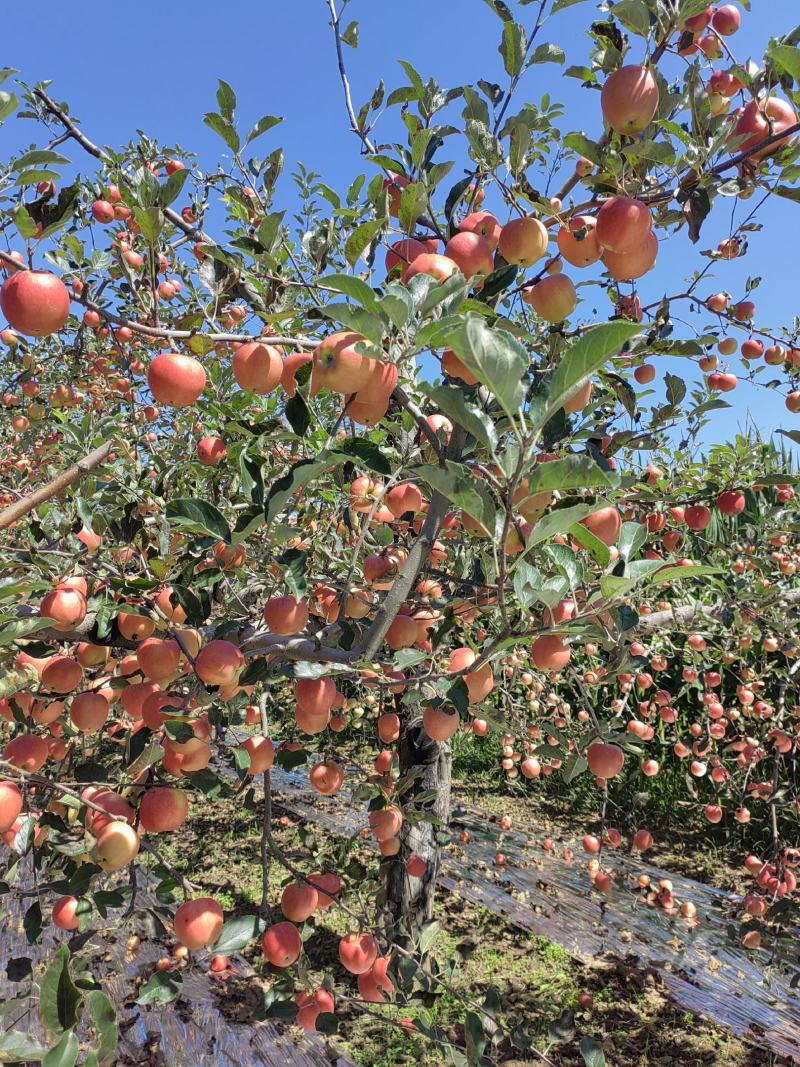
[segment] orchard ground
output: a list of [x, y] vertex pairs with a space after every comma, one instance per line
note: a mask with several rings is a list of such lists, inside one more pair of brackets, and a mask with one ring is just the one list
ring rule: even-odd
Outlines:
[[[503, 1004], [535, 1021], [536, 1045], [562, 1067], [583, 1067], [576, 1037], [564, 1040], [564, 1011], [575, 1013], [578, 1031], [596, 1036], [614, 1067], [669, 1067], [678, 1062], [694, 1067], [780, 1067], [789, 1061], [673, 1005], [656, 974], [616, 956], [588, 965], [574, 960], [559, 945], [510, 926], [489, 911], [442, 892], [435, 913], [441, 927], [434, 950], [459, 960], [454, 983], [460, 995], [479, 997], [491, 986], [499, 992]], [[191, 818], [165, 848], [165, 856], [234, 914], [249, 914], [261, 899], [261, 868], [257, 856], [260, 833], [255, 818], [228, 798]], [[600, 822], [587, 797], [584, 813], [567, 814], [563, 800], [538, 790], [535, 795], [497, 786], [494, 755], [483, 751], [481, 742], [467, 737], [458, 747], [454, 762], [456, 798], [483, 805], [498, 819], [504, 814], [535, 837], [573, 840]], [[369, 1005], [369, 1015], [355, 1004], [342, 1010], [335, 1041], [362, 1067], [422, 1064], [433, 1067], [446, 1062], [442, 1051], [381, 1021], [381, 1017], [399, 1022], [406, 1010], [388, 1005]], [[674, 826], [669, 827], [671, 845], [657, 844], [649, 855], [655, 865], [733, 891], [745, 891], [746, 881], [742, 874], [743, 841], [709, 847], [708, 835], [699, 824], [677, 838]], [[217, 984], [216, 999], [223, 1016], [242, 1023], [263, 1017], [264, 994], [273, 980], [266, 974], [256, 989], [234, 977]], [[312, 960], [319, 969], [337, 968], [336, 943], [347, 927], [330, 909], [318, 918]], [[290, 855], [301, 855], [316, 830], [298, 820], [276, 793], [274, 803], [280, 845]], [[428, 1018], [457, 1042], [460, 1036], [459, 1003], [447, 996], [432, 998], [425, 1008]], [[500, 1063], [527, 1067], [541, 1061], [510, 1052]], [[372, 849], [358, 848], [357, 858], [373, 871], [378, 861]], [[272, 896], [276, 899], [286, 878], [280, 868], [271, 871]], [[258, 969], [259, 953], [246, 951], [247, 958]]]

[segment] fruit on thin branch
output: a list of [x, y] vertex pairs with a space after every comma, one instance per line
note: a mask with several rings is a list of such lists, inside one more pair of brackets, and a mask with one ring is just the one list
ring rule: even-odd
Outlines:
[[429, 250], [424, 243], [414, 238], [404, 238], [392, 244], [386, 254], [385, 259], [385, 268], [388, 273], [398, 266], [402, 268], [411, 263], [418, 256]]
[[200, 440], [197, 445], [196, 452], [199, 462], [206, 466], [217, 466], [227, 457], [227, 449], [224, 441], [219, 436], [211, 435]]
[[73, 699], [70, 708], [70, 718], [76, 729], [84, 733], [93, 733], [100, 729], [107, 721], [110, 708], [108, 700], [102, 693], [89, 691], [77, 694]]
[[160, 354], [153, 359], [147, 370], [148, 385], [153, 396], [158, 401], [178, 408], [193, 406], [206, 386], [206, 373], [201, 363], [193, 357], [174, 352]]
[[40, 615], [44, 618], [53, 619], [54, 624], [53, 628], [60, 631], [69, 631], [82, 622], [86, 615], [87, 609], [86, 596], [80, 591], [64, 584], [60, 584], [50, 593], [43, 598], [40, 605]]
[[640, 244], [634, 251], [627, 253], [617, 253], [605, 248], [603, 255], [603, 261], [611, 277], [619, 281], [631, 281], [642, 277], [654, 268], [656, 263], [659, 247], [659, 243], [655, 234], [651, 231], [642, 240]]
[[640, 133], [652, 122], [659, 104], [659, 90], [655, 77], [649, 69], [643, 66], [630, 65], [621, 68], [611, 74], [604, 84], [601, 94], [601, 107], [605, 121], [618, 133], [633, 135]]
[[[467, 687], [469, 704], [478, 703], [485, 699], [493, 689], [494, 681], [491, 663], [483, 663], [476, 671], [468, 671], [461, 676]], [[472, 649], [464, 647], [454, 649], [448, 661], [448, 671], [452, 673], [459, 672], [471, 666], [477, 658]]]
[[741, 23], [741, 12], [732, 4], [725, 4], [718, 8], [714, 13], [711, 22], [713, 29], [719, 34], [723, 36], [730, 36], [736, 33], [740, 27]]
[[288, 596], [271, 597], [266, 603], [263, 610], [263, 618], [265, 623], [273, 633], [283, 636], [289, 636], [299, 634], [307, 626], [309, 615], [308, 603], [304, 600]]
[[[797, 114], [791, 104], [778, 97], [770, 96], [764, 101], [750, 101], [744, 108], [731, 135], [732, 139], [745, 138], [736, 141], [732, 147], [735, 153], [746, 152], [772, 135], [781, 133], [797, 123]], [[773, 155], [792, 139], [790, 135], [762, 149], [751, 156], [754, 161], [759, 161]]]
[[245, 659], [238, 647], [227, 641], [218, 639], [212, 641], [201, 649], [195, 661], [195, 670], [202, 681], [207, 685], [224, 686], [232, 685], [238, 682], [238, 678], [245, 666]]
[[144, 639], [137, 648], [136, 657], [139, 665], [145, 678], [157, 682], [168, 681], [175, 677], [178, 672], [181, 658], [181, 651], [177, 642], [173, 639], [161, 639], [154, 637]]
[[423, 274], [432, 277], [440, 282], [445, 281], [459, 270], [457, 264], [449, 257], [435, 253], [424, 252], [413, 259], [403, 270], [401, 277], [403, 282], [407, 284], [412, 278], [419, 274]]
[[563, 635], [555, 634], [546, 634], [534, 639], [531, 650], [531, 661], [537, 669], [557, 672], [563, 669], [571, 659], [571, 648], [564, 642]]
[[452, 260], [467, 280], [477, 277], [482, 278], [491, 274], [494, 268], [493, 252], [488, 242], [477, 233], [465, 231], [457, 233], [447, 242], [444, 255]]
[[425, 731], [432, 740], [442, 742], [449, 740], [457, 731], [460, 724], [459, 714], [453, 709], [446, 709], [442, 707], [427, 706], [424, 710], [422, 720]]
[[48, 753], [47, 743], [44, 737], [40, 737], [35, 734], [17, 734], [3, 749], [3, 760], [22, 770], [27, 770], [29, 774], [35, 774], [42, 769], [47, 761]]
[[281, 375], [281, 384], [287, 396], [290, 398], [296, 396], [297, 384], [296, 377], [299, 370], [305, 365], [311, 362], [313, 356], [308, 352], [297, 352], [288, 354], [284, 359]]
[[250, 776], [264, 773], [273, 766], [275, 752], [273, 743], [269, 738], [262, 736], [255, 736], [247, 738], [238, 748], [247, 752], [251, 759], [246, 773]]
[[286, 921], [275, 924], [267, 929], [262, 938], [262, 949], [268, 961], [271, 965], [282, 969], [290, 966], [297, 961], [302, 950], [302, 942], [299, 930], [290, 922]]
[[20, 333], [35, 337], [44, 337], [58, 332], [65, 324], [69, 316], [70, 298], [65, 284], [51, 272], [26, 270], [17, 272], [7, 279], [0, 289], [0, 308], [11, 327]]
[[313, 358], [310, 394], [315, 397], [322, 388], [347, 395], [356, 393], [366, 385], [375, 369], [376, 360], [356, 352], [356, 347], [365, 343], [365, 338], [360, 334], [347, 331], [332, 334], [318, 345], [313, 352]]
[[498, 248], [500, 253], [507, 262], [525, 268], [530, 267], [544, 256], [548, 242], [548, 231], [539, 219], [532, 217], [524, 217], [511, 220], [503, 226], [499, 239]]
[[143, 794], [139, 808], [140, 824], [145, 831], [157, 833], [176, 831], [188, 817], [189, 809], [188, 797], [184, 791], [175, 787], [161, 786], [153, 786]]
[[360, 973], [357, 977], [359, 993], [364, 1000], [371, 1003], [380, 1003], [385, 1000], [384, 993], [391, 995], [394, 991], [394, 985], [387, 972], [390, 960], [385, 957], [378, 957], [368, 971]]
[[597, 777], [607, 779], [614, 777], [621, 771], [624, 764], [624, 753], [618, 746], [613, 744], [594, 743], [589, 746], [586, 753], [589, 770]]
[[445, 349], [442, 355], [441, 365], [443, 373], [450, 377], [459, 379], [466, 385], [471, 386], [477, 384], [478, 380], [467, 368], [454, 352], [450, 349]]
[[316, 910], [319, 904], [319, 895], [317, 889], [304, 882], [298, 881], [287, 885], [282, 892], [281, 901], [281, 909], [285, 917], [292, 922], [297, 923], [305, 922]]
[[578, 298], [575, 287], [570, 278], [563, 274], [555, 274], [544, 278], [533, 286], [523, 290], [521, 299], [535, 310], [538, 315], [547, 322], [558, 323], [567, 318], [577, 308]]
[[344, 781], [344, 770], [341, 764], [331, 759], [326, 759], [315, 764], [310, 773], [309, 778], [312, 788], [322, 796], [332, 796], [341, 789]]
[[574, 216], [569, 221], [568, 225], [560, 227], [557, 238], [557, 243], [560, 254], [571, 265], [582, 268], [596, 263], [600, 258], [602, 251], [597, 241], [596, 228], [596, 220], [591, 216]]
[[211, 946], [219, 940], [224, 921], [223, 909], [213, 897], [202, 897], [186, 901], [177, 908], [174, 918], [174, 927], [176, 936], [182, 945], [192, 950], [197, 950]]
[[646, 204], [636, 199], [617, 196], [605, 201], [597, 216], [596, 234], [598, 242], [603, 249], [620, 254], [630, 254], [636, 252], [652, 230], [653, 219], [650, 211]]
[[621, 529], [621, 517], [619, 512], [615, 507], [611, 506], [606, 508], [602, 508], [581, 520], [581, 524], [605, 544], [609, 546], [616, 543]]
[[241, 389], [261, 395], [267, 395], [276, 389], [281, 380], [284, 367], [279, 351], [276, 347], [260, 342], [250, 342], [238, 346], [233, 354], [232, 367], [234, 375]]
[[130, 824], [119, 820], [110, 822], [101, 830], [97, 838], [94, 853], [95, 862], [105, 871], [116, 871], [128, 865], [139, 852], [140, 844], [139, 836]]
[[52, 919], [54, 926], [62, 930], [69, 931], [73, 931], [79, 928], [80, 921], [77, 911], [79, 904], [78, 898], [68, 895], [58, 898], [53, 906], [52, 913]]
[[352, 932], [343, 937], [339, 944], [339, 959], [342, 964], [350, 973], [358, 975], [369, 971], [377, 959], [378, 951], [378, 945], [372, 934]]
[[324, 1013], [329, 1014], [334, 1013], [335, 1003], [332, 994], [326, 989], [320, 988], [312, 994], [304, 993], [298, 993], [295, 998], [299, 1009], [296, 1018], [297, 1024], [309, 1031], [315, 1031], [319, 1015]]
[[502, 228], [496, 217], [488, 212], [482, 211], [472, 213], [464, 218], [459, 225], [459, 231], [477, 234], [485, 240], [491, 252], [497, 251]]
[[[18, 787], [15, 783], [3, 780], [0, 784], [0, 833], [4, 833], [10, 829], [21, 813], [23, 805], [22, 795]], [[7, 759], [5, 750], [2, 758]]]

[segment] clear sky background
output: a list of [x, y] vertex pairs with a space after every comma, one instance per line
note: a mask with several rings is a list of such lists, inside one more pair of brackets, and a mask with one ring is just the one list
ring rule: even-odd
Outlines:
[[[143, 130], [159, 140], [195, 151], [207, 171], [223, 153], [224, 143], [202, 122], [204, 112], [215, 109], [216, 78], [225, 78], [237, 91], [239, 122], [244, 131], [264, 112], [282, 116], [284, 121], [256, 143], [261, 155], [282, 144], [287, 162], [274, 207], [293, 209], [295, 193], [290, 175], [298, 159], [342, 192], [357, 174], [373, 170], [359, 159], [359, 141], [349, 132], [325, 0], [264, 0], [260, 3], [161, 2], [140, 0], [135, 4], [88, 5], [41, 0], [13, 7], [4, 21], [2, 65], [14, 66], [28, 83], [51, 78], [54, 98], [66, 101], [92, 140], [117, 147]], [[345, 52], [357, 110], [382, 78], [390, 89], [407, 81], [396, 60], [409, 59], [425, 78], [432, 75], [446, 88], [485, 79], [508, 84], [497, 49], [502, 24], [482, 0], [351, 0], [344, 19], [360, 22], [360, 46]], [[703, 295], [724, 288], [738, 294], [747, 275], [765, 279], [755, 294], [758, 326], [768, 329], [791, 321], [800, 309], [795, 255], [784, 251], [800, 238], [800, 205], [772, 197], [759, 214], [765, 230], [751, 235], [749, 255], [738, 262], [718, 264]], [[567, 104], [562, 130], [581, 130], [594, 140], [603, 132], [598, 99], [562, 70], [587, 62], [590, 43], [583, 30], [598, 13], [595, 0], [586, 0], [550, 19], [538, 39], [560, 45], [568, 57], [564, 67], [549, 64], [533, 67], [525, 76], [515, 102], [538, 102], [544, 93]], [[730, 232], [731, 208], [739, 220], [755, 203], [720, 198], [695, 250], [683, 231], [662, 244], [657, 269], [640, 284], [643, 303], [658, 299], [665, 291], [677, 292], [692, 270], [705, 264], [697, 249], [710, 248]], [[705, 441], [724, 440], [743, 427], [748, 415], [766, 434], [778, 427], [800, 429], [800, 417], [786, 412], [780, 395], [742, 384], [729, 396], [732, 410], [718, 413]], [[760, 59], [769, 37], [785, 34], [799, 21], [798, 0], [751, 0], [753, 9], [730, 42], [737, 60]], [[34, 125], [11, 118], [0, 131], [3, 157], [31, 142]], [[663, 360], [658, 368], [697, 378], [697, 369], [684, 361]], [[676, 308], [698, 330], [713, 318]], [[86, 174], [89, 168], [76, 145], [62, 148]], [[530, 25], [538, 5], [514, 9], [517, 18]], [[643, 58], [643, 40], [632, 37], [634, 62]], [[393, 139], [389, 124], [376, 131], [378, 141]], [[607, 315], [607, 299], [595, 289], [599, 311]], [[460, 163], [445, 181], [445, 189], [461, 176]], [[764, 368], [764, 382], [779, 376]], [[446, 145], [437, 158], [452, 158]], [[742, 372], [735, 357], [731, 369]]]

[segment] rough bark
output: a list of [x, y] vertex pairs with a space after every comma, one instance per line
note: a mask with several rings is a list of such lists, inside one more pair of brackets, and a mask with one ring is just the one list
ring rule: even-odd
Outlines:
[[[398, 752], [401, 776], [419, 772], [406, 791], [397, 798], [403, 807], [430, 814], [441, 826], [424, 820], [412, 825], [406, 820], [400, 834], [401, 848], [397, 855], [384, 860], [383, 924], [388, 936], [402, 944], [406, 939], [415, 937], [424, 923], [432, 919], [440, 848], [436, 835], [449, 823], [452, 768], [452, 754], [450, 744], [431, 741], [422, 727], [421, 710], [417, 707], [402, 729]], [[423, 878], [410, 877], [406, 869], [406, 862], [411, 853], [426, 859], [428, 867]], [[427, 790], [434, 793], [433, 798], [417, 807], [414, 803], [415, 798]]]

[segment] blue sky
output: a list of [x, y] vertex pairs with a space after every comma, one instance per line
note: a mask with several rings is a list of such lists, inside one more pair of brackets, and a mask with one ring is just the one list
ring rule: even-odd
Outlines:
[[[102, 5], [90, 15], [58, 0], [42, 0], [17, 7], [4, 26], [4, 63], [18, 68], [25, 81], [52, 79], [55, 99], [66, 100], [92, 139], [115, 146], [144, 130], [160, 140], [193, 149], [209, 168], [225, 146], [202, 122], [204, 111], [213, 110], [217, 77], [225, 78], [238, 93], [240, 125], [246, 129], [263, 113], [282, 115], [285, 121], [258, 142], [262, 154], [281, 143], [288, 159], [275, 207], [293, 207], [294, 187], [289, 176], [297, 159], [324, 176], [326, 183], [342, 191], [362, 169], [358, 141], [348, 130], [325, 0], [273, 0], [260, 4], [163, 3], [141, 0], [135, 5]], [[480, 77], [507, 84], [497, 49], [501, 22], [481, 0], [404, 0], [398, 5], [379, 0], [351, 0], [345, 17], [360, 22], [360, 48], [345, 49], [356, 108], [369, 97], [381, 77], [390, 89], [406, 80], [395, 60], [409, 59], [425, 77], [433, 74], [443, 86], [475, 83]], [[796, 273], [775, 253], [777, 236], [800, 232], [800, 205], [773, 198], [760, 213], [765, 231], [751, 235], [751, 253], [741, 261], [717, 266], [707, 291], [739, 290], [748, 274], [765, 278], [755, 295], [759, 325], [770, 329], [790, 320], [798, 311]], [[601, 133], [599, 100], [562, 75], [563, 68], [549, 64], [532, 68], [523, 81], [516, 101], [539, 101], [544, 92], [567, 105], [561, 128], [581, 130], [594, 139]], [[773, 392], [741, 385], [730, 397], [733, 407], [716, 418], [710, 439], [723, 440], [743, 425], [748, 411], [763, 431], [800, 426]], [[759, 58], [769, 37], [787, 32], [797, 21], [797, 0], [752, 0], [752, 10], [731, 43], [738, 59]], [[705, 265], [683, 232], [662, 245], [658, 267], [641, 287], [646, 303], [678, 288], [693, 267]], [[558, 44], [567, 52], [567, 66], [586, 62], [590, 45], [582, 30], [598, 12], [594, 0], [586, 0], [552, 18], [538, 39]], [[740, 214], [753, 205], [719, 200], [697, 248], [712, 247], [729, 232], [731, 206]], [[34, 125], [10, 120], [0, 133], [4, 155], [30, 142]], [[657, 369], [696, 374], [684, 361], [662, 361]], [[538, 5], [515, 9], [530, 24]], [[643, 41], [634, 38], [632, 59], [643, 57]], [[67, 151], [86, 172], [79, 149], [66, 145]], [[712, 320], [707, 316], [686, 315], [698, 327]], [[391, 140], [391, 128], [378, 128], [377, 139]], [[605, 297], [596, 304], [605, 313]]]

